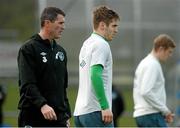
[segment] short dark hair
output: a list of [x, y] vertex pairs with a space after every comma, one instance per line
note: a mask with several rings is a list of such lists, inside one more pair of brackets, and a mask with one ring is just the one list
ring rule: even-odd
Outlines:
[[49, 21], [54, 22], [56, 19], [58, 14], [63, 15], [65, 18], [65, 14], [64, 11], [63, 11], [60, 9], [56, 7], [46, 7], [43, 11], [41, 15], [41, 27], [45, 26], [44, 25], [44, 21], [47, 20], [51, 20]]
[[93, 25], [94, 29], [97, 29], [99, 25], [99, 24], [102, 20], [107, 26], [111, 23], [113, 19], [117, 20], [121, 20], [120, 19], [118, 15], [115, 11], [104, 5], [101, 5], [94, 9], [93, 14]]

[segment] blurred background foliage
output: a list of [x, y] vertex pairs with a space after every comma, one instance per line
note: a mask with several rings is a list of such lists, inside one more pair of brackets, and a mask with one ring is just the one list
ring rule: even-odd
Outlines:
[[[26, 39], [28, 37], [34, 32], [37, 25], [36, 18], [36, 13], [35, 15], [37, 8], [37, 0], [26, 0], [28, 1], [20, 0], [1, 0], [0, 3], [0, 28], [1, 32], [3, 29], [5, 32], [9, 32], [9, 37], [3, 37], [6, 38], [14, 38], [21, 41]], [[16, 35], [16, 36], [10, 34], [12, 33]]]

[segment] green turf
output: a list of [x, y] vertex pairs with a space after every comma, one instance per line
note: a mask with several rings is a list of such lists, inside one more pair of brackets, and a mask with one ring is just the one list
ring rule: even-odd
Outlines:
[[[19, 98], [19, 95], [17, 81], [15, 80], [6, 80], [7, 90], [8, 94], [5, 102], [3, 107], [4, 113], [4, 124], [8, 124], [7, 125], [16, 127], [17, 125], [17, 119], [18, 113], [17, 106]], [[130, 89], [125, 88], [124, 90], [122, 89], [120, 90], [124, 93], [123, 94], [125, 100], [126, 110], [124, 114], [123, 114], [121, 118], [119, 118], [118, 122], [119, 126], [124, 127], [130, 126], [128, 127], [136, 126], [133, 118], [132, 117], [133, 106], [132, 95], [132, 90]], [[72, 113], [74, 109], [74, 106], [77, 94], [77, 87], [71, 86], [68, 90], [68, 95], [71, 107]], [[72, 117], [70, 121], [71, 122], [71, 126], [74, 126], [74, 121]]]

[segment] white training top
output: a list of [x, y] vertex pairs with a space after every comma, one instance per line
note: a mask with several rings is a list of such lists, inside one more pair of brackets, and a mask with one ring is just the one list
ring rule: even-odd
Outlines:
[[104, 38], [94, 33], [83, 43], [83, 45], [80, 51], [79, 58], [79, 87], [77, 99], [76, 101], [74, 115], [76, 116], [85, 114], [90, 113], [96, 111], [101, 111], [101, 108], [99, 103], [97, 99], [91, 82], [90, 71], [90, 67], [94, 65], [101, 64], [103, 67], [103, 71], [102, 76], [104, 87], [106, 98], [107, 98], [110, 109], [111, 109], [112, 103], [112, 56], [110, 48], [108, 43]]
[[161, 65], [157, 58], [154, 55], [150, 54], [142, 60], [138, 66], [135, 73], [134, 84], [133, 92], [134, 104], [135, 104], [134, 109], [135, 109], [134, 112], [133, 116], [136, 117], [153, 113], [161, 112], [163, 114], [170, 112], [166, 105], [166, 98], [165, 85], [165, 81], [162, 70]]

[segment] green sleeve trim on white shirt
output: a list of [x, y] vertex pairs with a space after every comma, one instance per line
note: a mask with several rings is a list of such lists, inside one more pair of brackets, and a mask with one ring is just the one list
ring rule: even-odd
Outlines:
[[105, 97], [105, 92], [103, 84], [102, 75], [103, 68], [102, 65], [98, 64], [99, 65], [93, 65], [91, 68], [91, 80], [93, 87], [95, 91], [96, 96], [99, 102], [101, 107], [103, 110], [109, 108], [108, 102], [106, 96]]

